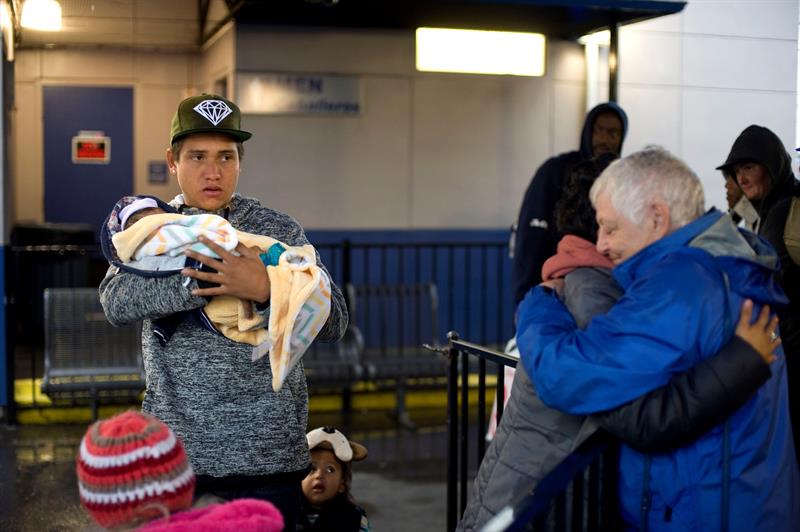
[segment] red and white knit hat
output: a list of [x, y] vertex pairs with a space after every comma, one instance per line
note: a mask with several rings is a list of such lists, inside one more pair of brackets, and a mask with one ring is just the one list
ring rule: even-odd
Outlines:
[[195, 478], [181, 442], [167, 425], [150, 415], [135, 411], [128, 411], [108, 419], [96, 422], [88, 429], [81, 442], [77, 463], [77, 474], [81, 502], [98, 524], [106, 528], [138, 523], [187, 508], [191, 505], [195, 486]]

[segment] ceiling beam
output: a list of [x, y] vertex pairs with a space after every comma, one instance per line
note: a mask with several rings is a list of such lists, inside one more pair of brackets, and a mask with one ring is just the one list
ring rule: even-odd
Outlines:
[[198, 45], [202, 45], [204, 41], [203, 39], [206, 25], [208, 17], [208, 13], [210, 5], [210, 0], [198, 0]]
[[216, 24], [207, 32], [203, 31], [201, 35], [199, 45], [202, 46], [212, 38], [229, 22], [234, 19], [236, 15], [247, 2], [247, 0], [226, 0], [226, 4], [228, 7], [228, 15], [221, 20]]

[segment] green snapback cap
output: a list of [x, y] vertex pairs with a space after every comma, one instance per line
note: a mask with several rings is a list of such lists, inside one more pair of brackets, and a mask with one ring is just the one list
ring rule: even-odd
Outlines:
[[170, 144], [189, 134], [205, 132], [219, 133], [228, 135], [241, 142], [248, 140], [252, 135], [251, 133], [240, 129], [241, 113], [237, 105], [230, 101], [220, 96], [208, 94], [202, 94], [187, 98], [180, 103], [172, 121], [170, 135]]

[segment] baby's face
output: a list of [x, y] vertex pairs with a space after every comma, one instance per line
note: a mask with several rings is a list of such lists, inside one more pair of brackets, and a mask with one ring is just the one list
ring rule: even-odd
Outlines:
[[314, 506], [319, 506], [332, 499], [340, 492], [344, 492], [343, 471], [342, 466], [332, 451], [325, 449], [313, 449], [311, 453], [311, 470], [302, 482], [302, 488], [305, 498]]
[[129, 228], [138, 221], [147, 216], [158, 214], [163, 214], [166, 212], [164, 210], [158, 207], [154, 207], [150, 208], [146, 208], [138, 210], [128, 217], [127, 221], [126, 219], [124, 230]]

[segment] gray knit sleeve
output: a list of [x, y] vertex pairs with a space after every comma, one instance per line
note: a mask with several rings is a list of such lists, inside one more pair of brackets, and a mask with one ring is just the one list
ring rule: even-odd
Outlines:
[[[323, 342], [336, 342], [342, 338], [348, 325], [349, 317], [344, 297], [340, 288], [331, 280], [331, 308], [330, 315], [325, 325], [317, 337]], [[317, 253], [317, 260], [318, 264], [330, 278], [329, 274], [319, 259], [319, 255]]]
[[170, 315], [174, 313], [204, 306], [207, 302], [204, 298], [191, 295], [190, 291], [198, 286], [194, 279], [186, 286], [182, 285], [187, 278], [179, 274], [162, 277], [147, 277], [120, 271], [112, 265], [100, 285], [100, 300], [107, 318], [113, 325], [118, 326], [146, 319], [153, 319]]

